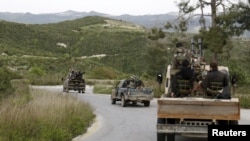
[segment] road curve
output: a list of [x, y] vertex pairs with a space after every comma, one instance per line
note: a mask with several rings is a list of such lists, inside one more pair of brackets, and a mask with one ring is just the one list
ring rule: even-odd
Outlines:
[[[129, 105], [126, 107], [121, 107], [120, 102], [112, 106], [110, 99], [110, 95], [100, 94], [92, 94], [93, 87], [87, 86], [85, 94], [79, 94], [73, 91], [69, 93], [76, 97], [80, 100], [87, 102], [92, 105], [97, 116], [96, 121], [89, 129], [87, 133], [84, 134], [73, 139], [73, 141], [157, 141], [156, 136], [157, 102], [157, 98], [151, 101], [150, 107], [144, 107], [144, 105], [139, 103], [136, 105]], [[246, 109], [241, 109], [241, 120], [238, 122], [241, 124], [250, 124], [250, 110]], [[198, 138], [189, 138], [177, 136], [175, 141], [206, 141], [206, 139]], [[52, 87], [39, 87], [48, 90], [58, 91], [62, 91], [62, 86], [56, 86]]]

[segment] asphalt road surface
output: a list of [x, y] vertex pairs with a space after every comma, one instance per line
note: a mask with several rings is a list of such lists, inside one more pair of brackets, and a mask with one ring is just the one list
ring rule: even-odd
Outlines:
[[[87, 133], [73, 139], [73, 141], [157, 141], [156, 135], [157, 103], [157, 99], [154, 99], [151, 103], [149, 107], [144, 107], [144, 105], [140, 103], [136, 105], [129, 105], [126, 107], [121, 107], [119, 100], [115, 105], [111, 105], [110, 95], [102, 94], [92, 94], [93, 87], [87, 86], [85, 94], [80, 94], [75, 91], [70, 91], [69, 93], [81, 100], [87, 102], [93, 106], [96, 114], [97, 115], [96, 122], [88, 129]], [[250, 124], [250, 110], [246, 109], [241, 109], [241, 119], [238, 124]], [[176, 141], [205, 141], [208, 139], [200, 138], [191, 138], [179, 136], [176, 136]], [[44, 88], [48, 90], [57, 91], [62, 91], [62, 86], [55, 86], [51, 87], [39, 87]]]

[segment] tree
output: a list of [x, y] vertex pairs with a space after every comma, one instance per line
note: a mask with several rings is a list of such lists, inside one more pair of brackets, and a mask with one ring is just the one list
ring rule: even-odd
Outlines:
[[170, 50], [168, 50], [164, 44], [157, 42], [152, 42], [147, 52], [147, 56], [145, 60], [146, 61], [148, 65], [147, 74], [152, 75], [150, 76], [155, 76], [159, 71], [163, 71], [167, 68], [165, 68], [168, 63], [169, 58], [168, 57]]
[[248, 3], [240, 2], [236, 4], [233, 4], [227, 11], [226, 10], [224, 15], [220, 15], [217, 20], [218, 24], [218, 25], [222, 26], [224, 30], [228, 32], [230, 35], [234, 35], [238, 36], [244, 33], [245, 30], [250, 30], [250, 20], [249, 22], [250, 14], [249, 16], [250, 10], [250, 0], [248, 0]]
[[165, 34], [161, 28], [160, 29], [154, 28], [153, 27], [148, 35], [148, 38], [151, 40], [157, 40], [165, 37]]
[[[180, 1], [182, 2], [178, 3], [179, 11], [179, 15], [178, 19], [182, 19], [178, 21], [180, 22], [178, 23], [184, 23], [182, 22], [186, 21], [186, 25], [188, 25], [188, 21], [190, 21], [193, 17], [197, 16], [201, 16], [199, 21], [201, 26], [200, 30], [200, 34], [199, 37], [201, 37], [203, 41], [204, 46], [211, 50], [213, 53], [213, 59], [214, 61], [218, 61], [218, 59], [217, 54], [222, 53], [223, 48], [227, 45], [228, 40], [230, 40], [231, 34], [230, 35], [226, 29], [222, 26], [221, 25], [222, 21], [219, 22], [218, 17], [221, 15], [225, 15], [227, 10], [231, 8], [233, 4], [230, 1], [226, 0], [197, 0], [195, 4], [191, 4], [191, 0], [182, 0]], [[210, 17], [211, 21], [211, 25], [208, 29], [206, 22], [205, 17]], [[210, 8], [211, 13], [207, 14], [205, 14], [204, 10], [208, 8]], [[197, 11], [201, 11], [198, 13], [197, 15]], [[167, 27], [172, 27], [168, 25]]]
[[4, 67], [1, 67], [0, 65], [0, 75], [1, 73], [0, 78], [0, 100], [6, 96], [13, 94], [14, 90], [14, 86], [13, 88], [11, 81], [13, 79], [21, 79], [22, 77], [14, 72], [13, 72], [8, 69]]

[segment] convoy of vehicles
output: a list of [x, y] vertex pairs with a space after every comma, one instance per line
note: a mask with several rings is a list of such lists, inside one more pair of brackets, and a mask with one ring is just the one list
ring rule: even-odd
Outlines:
[[[176, 81], [178, 82], [177, 86], [181, 93], [182, 93], [180, 97], [173, 97], [170, 95], [173, 83], [172, 79], [180, 69], [178, 66], [183, 59], [188, 59], [195, 73], [196, 79], [202, 81], [205, 77], [209, 70], [209, 65], [204, 61], [201, 46], [200, 42], [198, 51], [194, 49], [194, 43], [192, 43], [192, 48], [189, 50], [177, 49], [173, 62], [167, 68], [165, 84], [165, 92], [157, 101], [158, 106], [157, 109], [157, 126], [156, 124], [157, 141], [175, 141], [175, 136], [177, 135], [193, 137], [201, 137], [206, 138], [208, 135], [208, 125], [238, 125], [238, 121], [240, 118], [240, 104], [238, 98], [231, 97], [228, 99], [217, 99], [214, 97], [209, 96], [203, 91], [186, 91], [190, 88], [189, 84], [184, 81]], [[121, 106], [126, 107], [130, 103], [132, 104], [143, 103], [145, 107], [150, 107], [150, 102], [154, 97], [154, 93], [153, 88], [145, 87], [143, 81], [137, 77], [134, 76], [129, 79], [120, 79], [112, 90], [111, 97], [111, 104], [116, 104], [117, 101], [121, 101]], [[70, 74], [64, 81], [63, 88], [64, 93], [70, 90], [74, 90], [84, 94], [85, 90], [85, 81], [82, 77], [82, 73], [80, 76]], [[230, 76], [228, 67], [224, 66], [218, 66], [218, 70], [226, 74], [229, 80]], [[231, 84], [228, 87], [228, 91], [232, 96]], [[215, 94], [219, 94], [223, 89], [219, 90], [215, 90]], [[160, 84], [163, 81], [157, 79]], [[193, 85], [197, 86], [199, 81]]]

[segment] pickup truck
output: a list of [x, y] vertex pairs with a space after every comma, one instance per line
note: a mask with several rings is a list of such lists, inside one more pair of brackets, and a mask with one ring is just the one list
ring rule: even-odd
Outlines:
[[62, 81], [64, 81], [63, 84], [63, 92], [69, 92], [71, 90], [78, 91], [78, 93], [85, 93], [85, 80], [82, 75], [84, 73], [80, 72], [72, 72], [65, 77], [67, 78], [62, 78]]
[[144, 87], [142, 80], [134, 81], [136, 83], [132, 84], [131, 84], [133, 80], [126, 79], [122, 79], [124, 80], [121, 80], [116, 84], [114, 89], [112, 89], [111, 100], [111, 104], [116, 104], [117, 101], [121, 101], [121, 105], [122, 107], [126, 107], [128, 104], [128, 103], [132, 102], [133, 105], [137, 104], [137, 102], [143, 103], [145, 107], [149, 107], [150, 105], [150, 101], [153, 100], [154, 94], [153, 89], [149, 87]]
[[[240, 103], [239, 99], [235, 97], [231, 97], [232, 93], [232, 85], [229, 81], [229, 85], [226, 87], [219, 88], [210, 83], [210, 88], [204, 89], [206, 90], [199, 89], [199, 82], [202, 82], [210, 70], [210, 66], [204, 62], [201, 47], [201, 43], [199, 43], [199, 52], [191, 54], [188, 60], [190, 61], [191, 67], [194, 71], [196, 75], [196, 80], [200, 80], [192, 82], [194, 86], [190, 86], [189, 80], [177, 79], [177, 81], [170, 81], [177, 77], [177, 73], [179, 70], [177, 63], [168, 64], [165, 81], [165, 93], [159, 98], [157, 102], [158, 106], [157, 111], [157, 123], [156, 127], [157, 137], [157, 141], [175, 141], [175, 135], [185, 136], [190, 137], [195, 137], [208, 138], [208, 129], [209, 125], [239, 125], [238, 121], [240, 120]], [[229, 80], [230, 78], [229, 68], [226, 66], [218, 66], [218, 70], [225, 74]], [[172, 94], [172, 87], [175, 85], [181, 95], [175, 98]], [[221, 96], [223, 91], [227, 92], [228, 98], [219, 99], [218, 96]], [[178, 58], [178, 51], [173, 62], [178, 62], [183, 61], [182, 57]], [[193, 52], [194, 48], [192, 41], [192, 47], [191, 51], [186, 52]]]

